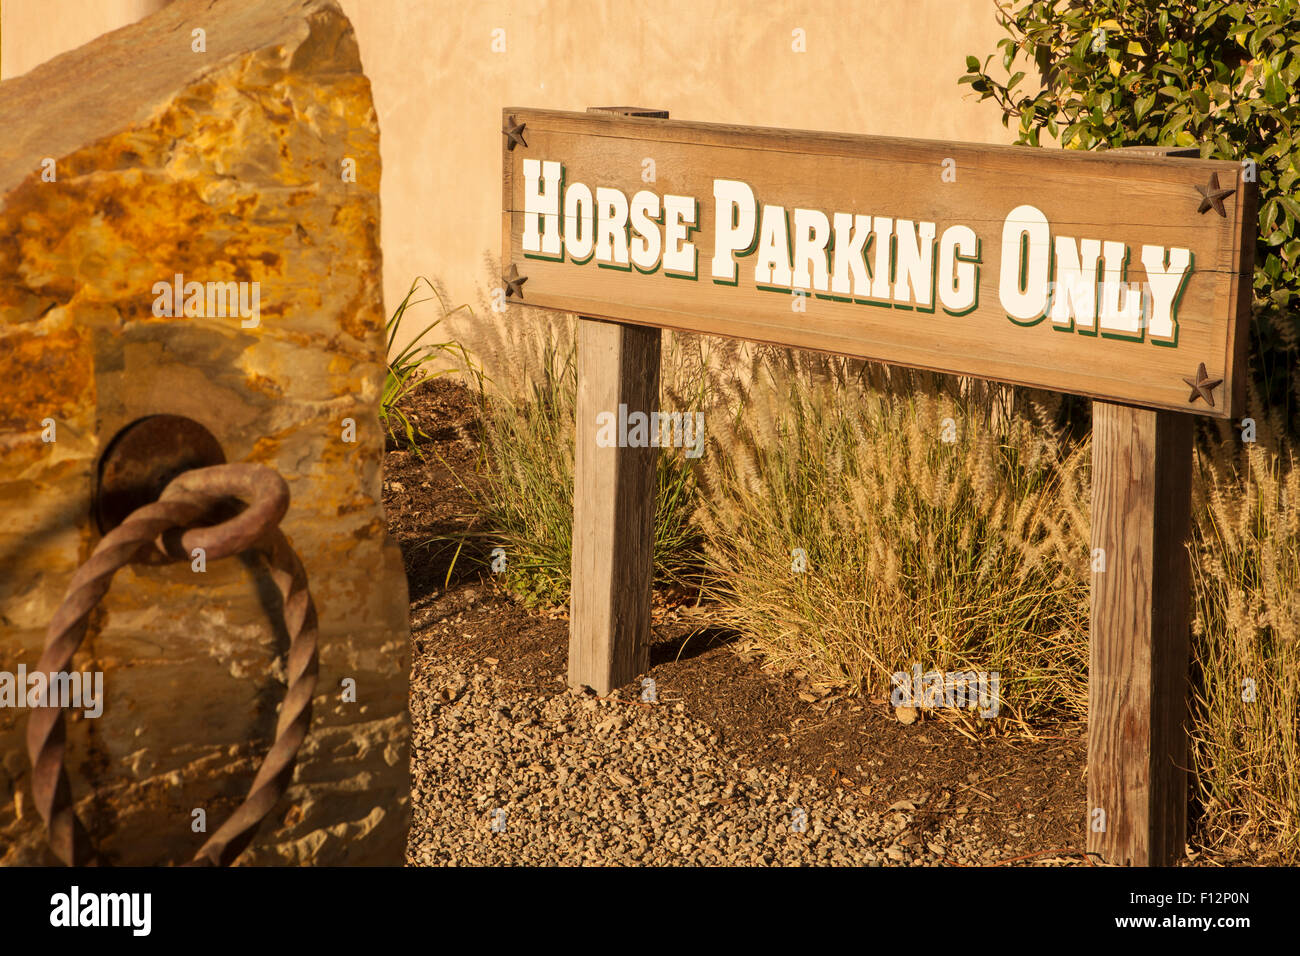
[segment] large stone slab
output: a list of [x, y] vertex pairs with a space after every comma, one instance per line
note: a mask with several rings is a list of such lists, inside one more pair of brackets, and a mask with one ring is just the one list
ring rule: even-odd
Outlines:
[[[383, 440], [376, 413], [385, 372], [378, 193], [380, 174], [377, 120], [350, 24], [330, 0], [183, 0], [0, 86], [0, 672], [35, 666], [49, 621], [73, 572], [100, 538], [91, 514], [98, 460], [113, 436], [138, 418], [161, 413], [188, 416], [210, 429], [230, 460], [266, 463], [286, 477], [293, 497], [283, 528], [306, 566], [321, 625], [321, 671], [312, 726], [290, 789], [240, 863], [400, 863], [408, 827], [407, 596], [400, 554], [387, 535], [380, 495]], [[110, 861], [130, 865], [187, 860], [206, 837], [192, 829], [193, 810], [203, 808], [210, 833], [243, 796], [270, 741], [283, 691], [285, 642], [268, 615], [268, 580], [249, 562], [227, 558], [198, 575], [185, 565], [123, 569], [96, 614], [76, 666], [105, 672], [103, 716], [71, 720], [67, 763], [80, 814]], [[0, 707], [0, 863], [51, 862], [32, 803], [24, 734], [28, 710]], [[158, 315], [156, 286], [180, 274], [188, 281], [258, 284], [258, 315]], [[343, 699], [344, 678], [356, 680], [356, 702]], [[345, 418], [355, 421], [355, 442], [345, 441]], [[55, 422], [55, 441], [43, 441], [46, 419]]]

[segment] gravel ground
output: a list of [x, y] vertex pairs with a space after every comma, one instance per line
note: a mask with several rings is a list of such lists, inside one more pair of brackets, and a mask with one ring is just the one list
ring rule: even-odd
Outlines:
[[[950, 794], [919, 793], [883, 812], [866, 810], [862, 795], [761, 769], [745, 768], [724, 756], [709, 728], [685, 715], [681, 704], [654, 704], [568, 692], [560, 683], [552, 696], [517, 692], [496, 674], [493, 667], [432, 656], [423, 660], [412, 688], [414, 820], [407, 853], [410, 865], [887, 865], [986, 864], [1005, 859], [1010, 850], [981, 838], [979, 813], [952, 801]], [[1038, 857], [1036, 863], [1075, 862]]]

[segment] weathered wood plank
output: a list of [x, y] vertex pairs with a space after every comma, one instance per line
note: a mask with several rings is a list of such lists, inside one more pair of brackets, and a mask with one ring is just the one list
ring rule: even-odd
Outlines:
[[[527, 124], [528, 147], [504, 152], [503, 256], [528, 276], [528, 303], [588, 315], [832, 352], [1225, 419], [1235, 411], [1244, 367], [1241, 277], [1256, 188], [1232, 162], [1108, 152], [1057, 151], [678, 122], [632, 115], [613, 116], [511, 108], [504, 112]], [[783, 207], [794, 247], [794, 210], [846, 214], [935, 226], [933, 268], [940, 267], [945, 230], [967, 225], [978, 239], [975, 305], [950, 311], [938, 300], [942, 283], [937, 276], [927, 297], [892, 277], [889, 296], [859, 295], [856, 282], [847, 296], [819, 289], [815, 266], [807, 300], [794, 309], [791, 292], [800, 285], [759, 282], [756, 253], [736, 253], [737, 284], [715, 278], [715, 179], [740, 180], [753, 190], [759, 209]], [[1155, 327], [1144, 317], [1128, 341], [1101, 328], [1101, 320], [1009, 319], [1001, 295], [1003, 229], [1012, 211], [1028, 204], [1043, 213], [1050, 227], [1048, 275], [1055, 275], [1057, 238], [1114, 242], [1127, 249], [1122, 282], [1147, 282], [1144, 246], [1189, 250], [1190, 264], [1176, 301], [1175, 335], [1157, 343]], [[596, 256], [578, 262], [566, 251], [553, 260], [524, 254], [525, 158], [561, 162], [565, 184], [618, 190], [628, 201], [639, 191], [697, 199], [697, 222], [688, 235], [698, 260], [692, 272], [609, 265]], [[1183, 379], [1204, 362], [1210, 377], [1224, 379], [1214, 392], [1215, 404], [1190, 400]], [[1233, 193], [1224, 199], [1225, 215], [1197, 210], [1211, 173]], [[877, 262], [869, 245], [864, 263], [874, 282]], [[653, 161], [654, 179], [646, 178], [646, 160]]]
[[1092, 547], [1103, 549], [1106, 570], [1093, 572], [1090, 635], [1087, 850], [1112, 863], [1147, 866], [1172, 864], [1183, 854], [1186, 838], [1190, 559], [1186, 545], [1189, 533], [1193, 419], [1186, 415], [1094, 401], [1092, 442], [1093, 468]]
[[589, 686], [602, 695], [634, 679], [648, 668], [657, 447], [599, 447], [596, 442], [598, 415], [653, 411], [658, 403], [661, 331], [580, 317], [578, 335], [578, 381], [568, 683], [574, 687]]

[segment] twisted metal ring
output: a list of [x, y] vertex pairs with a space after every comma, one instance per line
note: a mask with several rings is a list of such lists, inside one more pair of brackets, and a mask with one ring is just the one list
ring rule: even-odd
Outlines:
[[[284, 793], [291, 780], [296, 756], [310, 724], [312, 695], [318, 678], [317, 619], [302, 563], [277, 525], [288, 507], [288, 487], [273, 469], [251, 464], [227, 464], [185, 472], [169, 483], [158, 501], [138, 509], [100, 541], [88, 560], [77, 570], [47, 630], [45, 647], [36, 669], [44, 674], [67, 670], [86, 633], [89, 615], [107, 591], [116, 571], [156, 549], [171, 560], [185, 559], [198, 546], [214, 560], [252, 548], [262, 554], [283, 599], [283, 618], [289, 637], [288, 688], [277, 722], [276, 736], [243, 802], [185, 865], [229, 865], [250, 843], [258, 826]], [[27, 743], [33, 769], [32, 787], [35, 806], [43, 819], [51, 849], [67, 865], [100, 863], [85, 827], [75, 813], [64, 762], [65, 730], [62, 707], [47, 701], [34, 709], [27, 725]], [[249, 506], [232, 519], [207, 527], [187, 527], [233, 496], [251, 498]]]

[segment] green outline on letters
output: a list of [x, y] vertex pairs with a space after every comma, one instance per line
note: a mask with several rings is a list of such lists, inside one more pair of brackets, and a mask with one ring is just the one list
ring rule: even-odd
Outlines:
[[[691, 243], [694, 260], [691, 274], [669, 271], [665, 265], [663, 272], [666, 277], [694, 281], [698, 281], [699, 250], [698, 244], [690, 242], [692, 235], [700, 230], [700, 200], [696, 197], [679, 197], [692, 199], [695, 207], [694, 214], [694, 224], [683, 223], [686, 227], [686, 232], [683, 238], [683, 243]], [[663, 252], [666, 256], [667, 248], [666, 222], [664, 230]], [[665, 220], [666, 221], [666, 203], [664, 203]]]
[[[792, 266], [793, 252], [790, 225], [790, 211], [788, 207], [774, 206], [782, 210], [787, 242], [787, 257], [786, 262], [793, 281], [793, 270]], [[759, 285], [757, 278], [757, 268], [755, 265], [755, 276], [754, 280], [756, 288], [765, 291], [781, 291], [791, 293], [795, 290], [793, 286], [781, 287]], [[757, 250], [757, 244], [761, 243], [762, 225], [761, 216], [756, 222], [756, 246], [755, 253]], [[773, 208], [770, 204], [767, 208]]]
[[[1081, 269], [1080, 278], [1090, 278], [1093, 291], [1092, 329], [1080, 329], [1077, 324], [1077, 318], [1071, 310], [1069, 326], [1061, 326], [1052, 321], [1052, 328], [1059, 332], [1074, 333], [1094, 338], [1098, 336], [1100, 313], [1101, 272], [1104, 260], [1101, 252], [1103, 240], [1097, 240], [1099, 251], [1090, 275], [1083, 271], [1083, 260], [1082, 243], [1089, 240], [1082, 237], [1069, 237], [1074, 239]], [[1055, 296], [1062, 286], [1056, 273], [1055, 236], [1052, 245], [1052, 257], [1050, 265], [1052, 270], [1054, 294], [1049, 304], [1049, 312], [1054, 303]]]
[[[657, 198], [660, 211], [657, 217], [647, 217], [650, 221], [660, 226], [659, 234], [659, 251], [654, 265], [650, 270], [642, 269], [631, 256], [631, 239], [629, 235], [629, 261], [638, 273], [645, 275], [652, 275], [658, 272], [662, 264], [664, 241], [663, 237], [664, 215], [664, 206], [661, 194], [648, 190], [639, 190], [637, 192], [649, 192]], [[632, 216], [631, 207], [632, 199], [629, 199], [629, 230], [632, 229]], [[648, 238], [638, 230], [637, 235], [644, 239]]]
[[[563, 222], [564, 218], [564, 199], [567, 168], [561, 161], [560, 166], [558, 214], [557, 219], [557, 229], [560, 234], [560, 250], [558, 256], [552, 256], [541, 253], [523, 252], [524, 258], [543, 261], [558, 262], [564, 262], [566, 248], [564, 240]], [[542, 216], [539, 225], [539, 236], [543, 237], [543, 245], [545, 234], [545, 216]], [[539, 159], [539, 163], [543, 166], [546, 161]]]
[[914, 307], [916, 312], [926, 314], [935, 314], [938, 302], [937, 270], [938, 248], [938, 236], [937, 224], [935, 224], [936, 230], [936, 238], [931, 240], [932, 268], [930, 278], [930, 293], [931, 303], [929, 307], [924, 307], [918, 304]]
[[[876, 235], [875, 218], [888, 218], [890, 222], [890, 229], [891, 253], [893, 248], [892, 244], [896, 227], [896, 219], [892, 217], [878, 217], [870, 216], [872, 226], [868, 238], [863, 247], [863, 256], [868, 276], [868, 284], [869, 288], [874, 286], [876, 277], [870, 253], [874, 252]], [[872, 306], [882, 308], [894, 308], [892, 294], [889, 300], [880, 300], [870, 296], [864, 298], [856, 296], [852, 297], [855, 304]], [[889, 286], [892, 292], [893, 283], [889, 282]]]
[[[1145, 298], [1139, 289], [1138, 294], [1140, 307], [1138, 322], [1138, 333], [1136, 337], [1123, 333], [1109, 333], [1101, 330], [1101, 318], [1104, 302], [1098, 301], [1096, 325], [1101, 338], [1117, 341], [1140, 343], [1144, 341], [1146, 336], [1147, 317], [1145, 313]], [[1122, 286], [1128, 286], [1127, 272], [1132, 250], [1126, 242], [1124, 248], [1124, 256], [1120, 264], [1120, 276], [1119, 281]], [[1131, 289], [1123, 289], [1128, 294], [1132, 294]], [[1102, 262], [1104, 262], [1104, 242], [1103, 251]]]
[[[598, 268], [602, 268], [630, 273], [632, 269], [630, 242], [631, 220], [630, 198], [616, 187], [598, 187], [600, 188], [613, 189], [623, 195], [627, 210], [627, 216], [623, 228], [625, 235], [625, 246], [628, 256], [628, 264], [625, 266], [614, 263], [596, 262]], [[595, 203], [595, 214], [593, 218], [593, 224], [595, 228], [599, 220], [599, 202], [593, 193], [593, 203]], [[599, 244], [598, 239], [593, 245], [593, 252]]]
[[[1028, 283], [1027, 268], [1029, 253], [1029, 229], [1021, 229], [1021, 257], [1016, 286], [1019, 294], [1027, 293]], [[1006, 318], [1016, 326], [1024, 328], [1034, 327], [1047, 318], [1051, 303], [1050, 294], [1041, 314], [1034, 318], [1026, 320], [1019, 320], [1006, 313]], [[1053, 263], [1054, 248], [1049, 225], [1049, 277], [1053, 275], [1052, 271]]]
[[[828, 291], [833, 283], [832, 264], [832, 251], [834, 239], [833, 216], [827, 216], [824, 210], [800, 207], [806, 211], [820, 214], [826, 219], [828, 236], [823, 251], [827, 276], [827, 285]], [[824, 294], [816, 291], [813, 271], [810, 267], [809, 272], [810, 283], [806, 288], [800, 287], [810, 297], [826, 299], [832, 298], [829, 292]], [[793, 258], [793, 237], [788, 230], [787, 235], [790, 248], [791, 280], [793, 284], [794, 265]]]
[[[897, 224], [899, 220], [895, 219], [893, 233], [891, 240], [892, 244], [891, 251], [894, 257], [891, 267], [891, 272], [895, 276], [891, 282], [891, 297], [894, 301], [894, 307], [925, 314], [934, 314], [937, 301], [937, 261], [939, 232], [937, 223], [931, 223], [935, 228], [935, 237], [931, 241], [931, 253], [932, 267], [930, 271], [930, 291], [931, 306], [925, 307], [911, 300], [907, 303], [899, 303], [896, 299], [897, 291], [897, 239], [898, 231]], [[912, 230], [917, 239], [921, 239], [919, 226], [924, 220], [908, 220], [912, 225]], [[909, 282], [909, 294], [916, 294], [918, 290]]]
[[[1172, 338], [1166, 340], [1152, 335], [1148, 336], [1148, 340], [1154, 345], [1169, 348], [1177, 348], [1180, 330], [1180, 324], [1178, 318], [1178, 308], [1195, 268], [1195, 260], [1194, 253], [1189, 247], [1188, 252], [1189, 261], [1187, 269], [1184, 273], [1181, 282], [1170, 303], [1170, 317], [1173, 328]], [[1169, 254], [1173, 250], [1169, 247], [1166, 251], [1163, 265], [1167, 270], [1169, 266]]]
[[[833, 289], [834, 283], [834, 259], [832, 254], [835, 249], [835, 239], [834, 218], [835, 214], [831, 215], [831, 236], [828, 242], [828, 260], [829, 288]], [[819, 297], [832, 301], [847, 303], [853, 303], [852, 286], [852, 270], [849, 270], [850, 295], [840, 295], [833, 292], [826, 294], [817, 293]], [[865, 252], [873, 237], [873, 233], [868, 228], [867, 237], [863, 244], [863, 261], [864, 269], [870, 279], [870, 266], [865, 259]], [[850, 217], [850, 229], [852, 229], [853, 220], [857, 214], [851, 213], [843, 213]], [[870, 216], [866, 217], [870, 223]]]
[[[563, 247], [568, 256], [568, 261], [575, 265], [584, 265], [592, 261], [595, 255], [596, 243], [595, 231], [596, 213], [596, 202], [594, 192], [588, 184], [580, 183], [586, 188], [591, 199], [592, 225], [590, 238], [591, 242], [591, 252], [585, 257], [581, 259], [574, 257], [568, 249], [568, 234], [564, 224], [567, 220], [567, 202], [561, 205], [561, 228], [563, 239]], [[576, 229], [581, 226], [581, 217], [575, 217]]]
[[[759, 241], [762, 209], [762, 203], [759, 199], [753, 185], [743, 180], [736, 179], [730, 181], [743, 183], [755, 197], [755, 214], [754, 239], [746, 250], [739, 250], [733, 253], [734, 257], [732, 264], [735, 270], [735, 280], [731, 281], [714, 278], [713, 284], [737, 287], [741, 270], [740, 259], [754, 254], [757, 250]], [[733, 228], [739, 224], [734, 221], [736, 216], [733, 216]]]
[[[958, 247], [954, 243], [954, 268], [953, 272], [954, 284], [957, 276], [956, 262], [971, 262], [974, 266], [974, 275], [975, 295], [971, 306], [961, 312], [955, 312], [944, 306], [943, 309], [946, 314], [956, 317], [961, 317], [969, 314], [978, 308], [980, 297], [980, 269], [982, 261], [982, 237], [973, 228], [972, 231], [976, 238], [976, 250], [972, 256], [965, 256], [957, 251]], [[936, 273], [936, 294], [937, 292], [937, 271]]]

